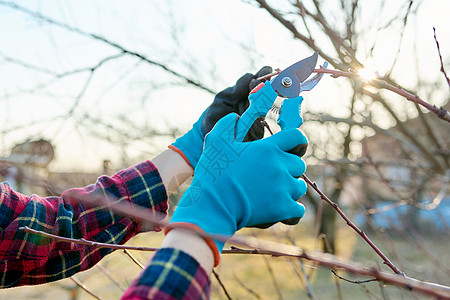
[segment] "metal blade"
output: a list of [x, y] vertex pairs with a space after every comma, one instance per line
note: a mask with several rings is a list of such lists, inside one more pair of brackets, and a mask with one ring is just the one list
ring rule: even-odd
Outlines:
[[292, 69], [300, 83], [306, 80], [312, 73], [317, 63], [318, 57], [318, 52], [313, 52], [315, 53], [311, 56], [293, 65], [292, 64]]
[[[322, 78], [324, 74], [325, 73], [317, 73], [315, 76], [305, 82], [302, 83], [300, 89], [300, 93], [303, 91], [309, 91], [317, 85], [317, 84]], [[322, 67], [326, 69], [328, 65], [327, 61], [326, 63], [325, 61]]]
[[301, 90], [301, 83], [309, 77], [312, 73], [316, 65], [318, 58], [318, 54], [316, 51], [313, 55], [298, 62], [292, 65], [284, 70], [270, 82], [274, 90], [282, 97], [289, 98], [293, 98], [298, 96]]

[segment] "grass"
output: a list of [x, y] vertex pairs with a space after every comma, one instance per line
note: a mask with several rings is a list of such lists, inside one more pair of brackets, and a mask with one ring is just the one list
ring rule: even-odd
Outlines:
[[[305, 280], [298, 260], [279, 257], [267, 257], [259, 255], [243, 255], [230, 254], [222, 256], [222, 262], [216, 270], [233, 299], [309, 299], [305, 287]], [[424, 247], [417, 246], [417, 241], [405, 235], [391, 234], [386, 238], [388, 232], [383, 233], [368, 233], [371, 238], [396, 265], [408, 275], [415, 278], [450, 285], [450, 258], [448, 235], [443, 233], [422, 235]], [[339, 299], [339, 289], [343, 299], [430, 299], [419, 295], [412, 295], [409, 291], [394, 287], [387, 287], [376, 282], [361, 284], [349, 283], [338, 279], [327, 268], [319, 268], [306, 261], [304, 267], [306, 272], [310, 277], [312, 288], [317, 299]], [[94, 299], [76, 286], [70, 279], [40, 286], [15, 288], [0, 291], [0, 300], [64, 299]], [[342, 225], [338, 231], [337, 255], [342, 259], [358, 262], [370, 267], [378, 267], [387, 272], [392, 272], [386, 266], [382, 266], [380, 259], [362, 239], [346, 225]], [[288, 244], [287, 234], [291, 236], [297, 245], [309, 250], [316, 249], [318, 244], [312, 235], [314, 225], [306, 221], [294, 227], [279, 226], [275, 229], [263, 230], [246, 229], [243, 233]], [[124, 285], [128, 286], [141, 270], [121, 251], [117, 251], [100, 262]], [[97, 267], [76, 276], [103, 299], [119, 299], [122, 292]], [[131, 240], [128, 244], [153, 247], [159, 246], [163, 238], [162, 234], [149, 233], [139, 235]], [[212, 276], [212, 299], [226, 299], [215, 278]], [[145, 265], [152, 253], [134, 251], [133, 255]], [[338, 274], [352, 280], [364, 280], [368, 278], [357, 277], [344, 273]], [[77, 294], [76, 298], [70, 297]]]

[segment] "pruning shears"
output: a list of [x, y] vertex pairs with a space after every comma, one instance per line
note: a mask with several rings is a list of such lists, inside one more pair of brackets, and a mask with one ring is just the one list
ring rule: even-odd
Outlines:
[[[255, 93], [251, 93], [249, 97], [250, 102], [250, 106], [243, 114], [239, 120], [236, 133], [236, 139], [242, 141], [248, 129], [258, 117], [264, 117], [273, 106], [274, 101], [278, 96], [284, 98], [277, 118], [277, 122], [281, 129], [298, 128], [303, 124], [303, 120], [301, 116], [301, 104], [304, 98], [299, 96], [301, 92], [310, 90], [316, 86], [323, 76], [323, 73], [318, 73], [310, 79], [305, 81], [313, 72], [317, 63], [318, 57], [318, 53], [316, 52], [311, 56], [297, 62], [282, 71], [274, 78], [264, 84], [264, 86]], [[306, 150], [306, 146], [305, 149], [298, 149], [293, 152], [302, 156]], [[325, 68], [329, 65], [325, 62], [323, 66]]]

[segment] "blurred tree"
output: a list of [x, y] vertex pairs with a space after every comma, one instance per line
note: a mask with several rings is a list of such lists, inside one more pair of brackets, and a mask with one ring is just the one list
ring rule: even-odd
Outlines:
[[[259, 7], [267, 12], [298, 40], [316, 52], [337, 70], [362, 74], [360, 79], [347, 79], [347, 86], [351, 88], [349, 95], [328, 95], [339, 99], [340, 113], [307, 111], [304, 129], [308, 132], [320, 132], [320, 134], [308, 134], [311, 144], [310, 157], [322, 161], [334, 162], [333, 183], [328, 176], [328, 194], [334, 201], [338, 202], [349, 176], [357, 174], [364, 175], [368, 168], [354, 168], [357, 158], [363, 156], [361, 142], [365, 142], [367, 151], [377, 156], [375, 164], [381, 159], [388, 160], [388, 167], [399, 172], [405, 168], [415, 179], [403, 178], [404, 188], [416, 190], [410, 198], [409, 203], [423, 202], [422, 190], [430, 186], [430, 182], [442, 182], [445, 174], [450, 167], [448, 123], [439, 119], [434, 115], [392, 93], [387, 93], [369, 79], [377, 78], [408, 91], [397, 82], [406, 82], [403, 77], [417, 76], [410, 81], [410, 92], [415, 95], [420, 93], [429, 98], [448, 106], [448, 93], [443, 94], [447, 88], [443, 77], [433, 83], [423, 81], [430, 76], [421, 76], [419, 61], [434, 59], [436, 67], [434, 73], [439, 74], [439, 56], [430, 57], [421, 57], [416, 53], [416, 72], [413, 71], [413, 62], [408, 62], [406, 71], [404, 64], [399, 63], [403, 55], [410, 57], [421, 40], [415, 40], [413, 44], [404, 42], [406, 29], [410, 27], [421, 5], [421, 1], [398, 1], [394, 4], [388, 1], [371, 2], [354, 0], [350, 1], [320, 1], [316, 0], [304, 1], [274, 1], [256, 0], [247, 2]], [[319, 234], [326, 234], [331, 252], [335, 252], [335, 223], [336, 215], [333, 207], [325, 206], [322, 213]], [[366, 207], [372, 207], [377, 204], [372, 202], [378, 195], [382, 179], [377, 177], [375, 187], [366, 192]], [[390, 142], [395, 151], [385, 148], [375, 147], [377, 142], [390, 137]], [[379, 65], [390, 63], [383, 74], [376, 73], [374, 62]], [[318, 198], [311, 193], [307, 193], [311, 203], [317, 209]], [[378, 138], [376, 143], [367, 138], [375, 133]], [[404, 199], [393, 198], [398, 201]]]

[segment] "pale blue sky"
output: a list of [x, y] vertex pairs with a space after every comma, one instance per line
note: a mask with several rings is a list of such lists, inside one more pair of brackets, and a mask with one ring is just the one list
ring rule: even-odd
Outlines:
[[[15, 1], [20, 5], [87, 32], [98, 34], [129, 49], [143, 54], [153, 60], [167, 64], [180, 73], [189, 74], [185, 64], [193, 65], [203, 76], [196, 77], [209, 87], [217, 91], [231, 84], [246, 71], [254, 72], [263, 64], [283, 68], [302, 58], [310, 55], [312, 51], [299, 42], [293, 41], [290, 34], [264, 11], [237, 0], [223, 1], [216, 0], [166, 1], [99, 1]], [[0, 5], [0, 79], [0, 122], [1, 126], [0, 155], [6, 156], [11, 146], [27, 138], [44, 137], [56, 144], [57, 156], [52, 169], [99, 170], [103, 158], [111, 159], [119, 166], [121, 157], [119, 149], [88, 134], [89, 129], [101, 130], [101, 126], [92, 121], [89, 126], [79, 127], [77, 119], [61, 119], [43, 122], [56, 116], [63, 116], [73, 104], [88, 77], [87, 72], [69, 76], [31, 94], [26, 91], [49, 81], [54, 74], [92, 66], [105, 57], [119, 53], [116, 49], [78, 34], [48, 24], [4, 5]], [[179, 87], [179, 81], [160, 70], [127, 55], [106, 63], [96, 71], [75, 112], [75, 118], [82, 119], [84, 113], [109, 121], [120, 115], [131, 116], [137, 126], [150, 125], [160, 129], [177, 126], [185, 132], [212, 100], [212, 94], [190, 87]], [[450, 0], [429, 0], [424, 2], [417, 17], [411, 19], [404, 37], [402, 50], [396, 71], [398, 82], [414, 89], [416, 62], [407, 49], [417, 47], [420, 57], [419, 69], [421, 78], [432, 82], [441, 77], [432, 29], [435, 25], [446, 63], [450, 49], [450, 23], [448, 16]], [[377, 7], [376, 1], [363, 0], [361, 6], [367, 17], [367, 24], [360, 24], [367, 28], [368, 46], [376, 39], [375, 57], [369, 61], [361, 56], [363, 62], [376, 68], [381, 72], [392, 64], [399, 41], [399, 26], [393, 25], [375, 37], [371, 29], [377, 29], [374, 19]], [[345, 111], [339, 101], [346, 98], [346, 85], [340, 80], [325, 78], [317, 88], [306, 96], [305, 108], [317, 111], [331, 109], [335, 115], [344, 115]], [[126, 149], [129, 157], [152, 157], [171, 141], [166, 139], [149, 141], [144, 138], [141, 143], [129, 144]], [[14, 58], [43, 69], [34, 71], [10, 62], [4, 58]], [[387, 16], [393, 12], [398, 1], [388, 1], [389, 7], [379, 13]], [[330, 21], [340, 16], [333, 14], [333, 6], [339, 1], [329, 0]], [[441, 98], [431, 99], [437, 104], [448, 96], [448, 90], [443, 90]], [[244, 54], [240, 43], [252, 51]], [[118, 128], [126, 128], [116, 122]]]

